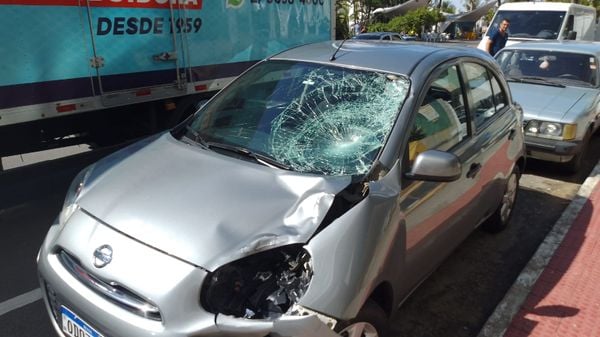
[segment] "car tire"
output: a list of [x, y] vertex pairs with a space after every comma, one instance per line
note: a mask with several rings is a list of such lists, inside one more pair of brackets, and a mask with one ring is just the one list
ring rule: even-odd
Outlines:
[[389, 322], [383, 309], [373, 300], [368, 299], [355, 318], [349, 321], [337, 325], [335, 331], [343, 337], [387, 337], [389, 332]]
[[495, 233], [502, 231], [506, 228], [512, 216], [519, 186], [519, 181], [521, 173], [519, 166], [516, 165], [508, 178], [507, 177], [505, 190], [500, 204], [496, 210], [482, 225], [482, 229], [488, 232]]
[[577, 173], [583, 165], [583, 160], [587, 153], [591, 139], [591, 135], [589, 131], [584, 138], [582, 144], [581, 151], [577, 154], [569, 161], [562, 165], [564, 169], [567, 173], [573, 174]]

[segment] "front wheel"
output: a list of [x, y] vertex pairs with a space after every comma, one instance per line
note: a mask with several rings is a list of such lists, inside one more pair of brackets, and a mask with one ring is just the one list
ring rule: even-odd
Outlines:
[[389, 324], [387, 317], [383, 309], [373, 300], [368, 300], [364, 305], [355, 318], [347, 322], [340, 324], [336, 329], [341, 336], [346, 337], [384, 337], [388, 336]]
[[482, 225], [483, 229], [489, 232], [499, 232], [506, 228], [511, 218], [516, 201], [517, 193], [519, 185], [520, 171], [519, 167], [515, 165], [512, 172], [508, 178], [503, 196], [500, 204], [496, 210]]
[[567, 173], [574, 174], [578, 172], [581, 168], [583, 164], [584, 159], [587, 154], [588, 149], [591, 138], [591, 134], [589, 131], [584, 138], [582, 142], [582, 146], [579, 153], [578, 153], [569, 161], [563, 164], [564, 165], [564, 169]]

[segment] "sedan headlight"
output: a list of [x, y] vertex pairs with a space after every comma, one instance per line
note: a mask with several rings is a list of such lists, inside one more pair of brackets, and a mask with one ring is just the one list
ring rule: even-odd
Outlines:
[[577, 126], [574, 124], [565, 124], [557, 122], [550, 122], [534, 120], [530, 120], [525, 127], [525, 131], [526, 135], [534, 136], [553, 139], [560, 140], [571, 140], [575, 138], [576, 134], [576, 130]]
[[78, 208], [77, 201], [81, 194], [89, 178], [93, 165], [91, 165], [81, 171], [73, 180], [67, 192], [64, 202], [63, 207], [58, 217], [60, 227], [63, 226]]
[[204, 308], [211, 313], [219, 313], [239, 317], [254, 319], [275, 319], [286, 313], [306, 292], [312, 277], [311, 256], [299, 245], [288, 245], [252, 255], [230, 263], [219, 268], [214, 272], [208, 275], [202, 287], [201, 302]]

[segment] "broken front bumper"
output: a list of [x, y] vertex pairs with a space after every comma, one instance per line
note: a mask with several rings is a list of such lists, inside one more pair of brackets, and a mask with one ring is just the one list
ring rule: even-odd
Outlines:
[[[38, 255], [38, 268], [43, 296], [52, 324], [59, 336], [65, 337], [63, 320], [68, 321], [61, 313], [65, 311], [63, 307], [101, 335], [114, 337], [137, 336], [173, 337], [204, 336], [230, 336], [261, 337], [268, 336], [309, 337], [318, 336], [329, 337], [340, 336], [331, 330], [336, 321], [301, 308], [295, 311], [299, 315], [285, 315], [275, 320], [243, 319], [220, 314], [216, 315], [203, 310], [198, 300], [198, 291], [202, 280], [206, 275], [206, 271], [131, 240], [102, 225], [95, 224], [89, 228], [85, 226], [75, 226], [62, 230], [57, 224], [51, 227]], [[111, 300], [82, 282], [61, 261], [59, 252], [69, 247], [69, 251], [75, 256], [93, 256], [88, 254], [81, 254], [71, 240], [89, 239], [94, 236], [111, 237], [111, 242], [119, 251], [127, 249], [127, 259], [111, 262], [111, 268], [127, 268], [131, 283], [137, 280], [139, 295], [154, 302], [160, 310], [160, 317], [153, 319], [146, 318]], [[97, 243], [89, 242], [80, 247], [96, 247]], [[76, 235], [68, 235], [73, 228], [78, 228]], [[152, 261], [152, 266], [143, 264], [144, 259]], [[83, 259], [78, 261], [84, 268], [87, 262]], [[124, 269], [119, 269], [117, 275], [125, 274]], [[121, 285], [128, 284], [126, 279]], [[102, 275], [102, 271], [94, 271]]]

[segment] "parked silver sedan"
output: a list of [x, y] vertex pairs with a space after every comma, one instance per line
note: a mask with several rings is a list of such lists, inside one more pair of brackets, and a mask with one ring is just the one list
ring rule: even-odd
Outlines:
[[527, 155], [533, 158], [562, 163], [569, 172], [576, 172], [580, 166], [590, 143], [591, 136], [600, 126], [600, 80], [599, 71], [600, 43], [588, 42], [564, 41], [566, 42], [537, 42], [521, 43], [504, 48], [496, 57], [508, 81], [516, 101], [523, 107], [524, 113]]
[[401, 41], [406, 39], [401, 34], [393, 32], [365, 32], [367, 33], [362, 33], [354, 36], [352, 37], [353, 39], [364, 40], [370, 40], [391, 41]]
[[384, 44], [360, 41], [331, 42], [296, 47], [260, 62], [221, 91], [179, 127], [127, 147], [83, 170], [70, 186], [63, 209], [49, 231], [37, 258], [41, 285], [52, 323], [60, 336], [386, 336], [388, 317], [423, 279], [431, 273], [478, 225], [497, 232], [509, 222], [525, 160], [521, 115], [493, 57], [473, 48], [426, 45]]

